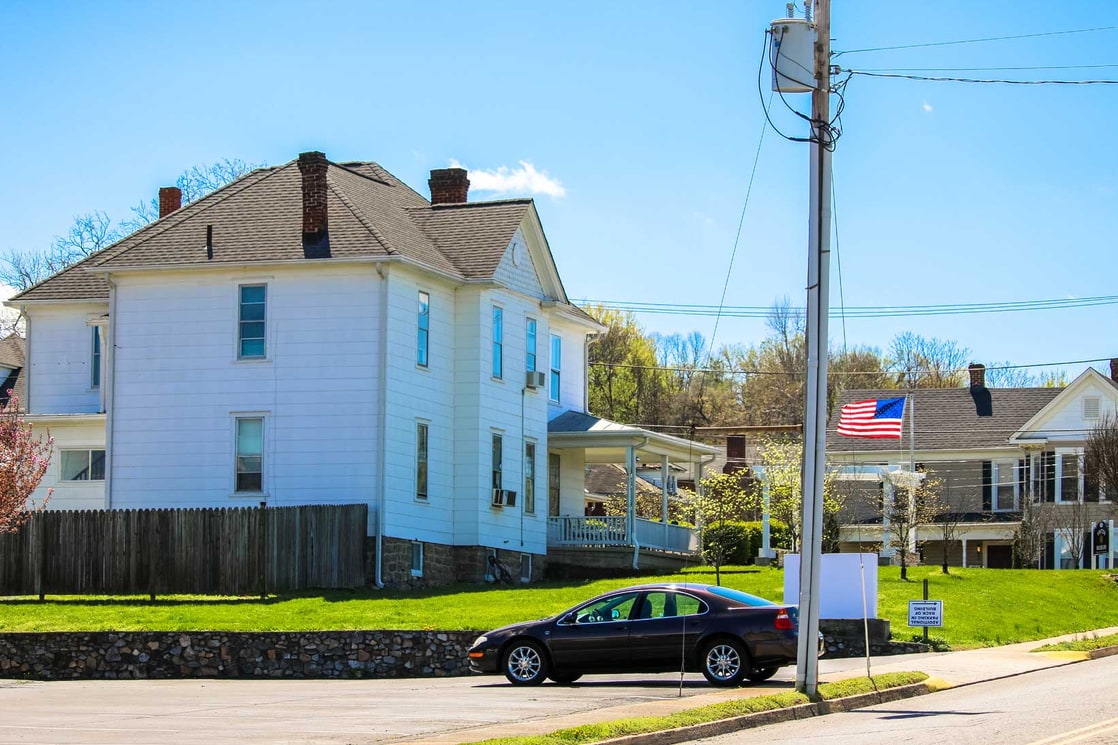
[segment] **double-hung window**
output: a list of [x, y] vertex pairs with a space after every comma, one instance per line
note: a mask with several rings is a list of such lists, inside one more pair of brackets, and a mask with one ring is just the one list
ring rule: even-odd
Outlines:
[[535, 491], [536, 469], [536, 443], [531, 441], [526, 441], [524, 447], [524, 485], [523, 489], [524, 495], [523, 505], [525, 513], [535, 514]]
[[239, 287], [239, 317], [238, 340], [239, 344], [238, 355], [240, 359], [263, 359], [266, 355], [266, 285], [243, 285]]
[[100, 387], [101, 377], [101, 351], [100, 328], [96, 326], [91, 328], [92, 335], [91, 338], [91, 388], [96, 389]]
[[417, 319], [418, 323], [417, 342], [417, 364], [422, 367], [428, 367], [430, 311], [429, 293], [420, 291], [418, 295], [418, 308]]
[[526, 322], [526, 370], [534, 373], [537, 369], [537, 321], [529, 317]]
[[492, 377], [498, 379], [503, 379], [503, 309], [495, 305], [492, 309]]
[[261, 493], [263, 489], [264, 417], [237, 417], [236, 422], [235, 493]]
[[81, 450], [61, 450], [61, 481], [103, 481], [105, 477], [105, 451], [101, 449], [85, 449]]
[[428, 496], [428, 423], [418, 422], [416, 428], [416, 498], [426, 500]]
[[551, 357], [550, 366], [549, 397], [551, 401], [559, 402], [560, 398], [561, 368], [562, 346], [561, 338], [557, 335], [552, 335], [550, 341], [550, 351]]
[[502, 471], [503, 449], [503, 437], [499, 434], [492, 434], [492, 456], [491, 460], [492, 488], [497, 491], [502, 488]]

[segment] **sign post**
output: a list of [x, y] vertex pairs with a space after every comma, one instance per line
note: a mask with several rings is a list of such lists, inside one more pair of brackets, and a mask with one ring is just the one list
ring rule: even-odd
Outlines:
[[[1109, 542], [1110, 532], [1108, 524], [1103, 521], [1099, 521], [1094, 526], [1092, 535], [1093, 551], [1093, 557], [1105, 556], [1109, 556], [1110, 550]], [[1097, 568], [1099, 562], [1097, 558], [1093, 558], [1093, 564], [1092, 568]]]
[[923, 642], [928, 644], [928, 627], [943, 627], [942, 600], [928, 600], [928, 582], [926, 578], [923, 584], [924, 596], [923, 601], [909, 601], [909, 612], [908, 623], [909, 627], [923, 626]]

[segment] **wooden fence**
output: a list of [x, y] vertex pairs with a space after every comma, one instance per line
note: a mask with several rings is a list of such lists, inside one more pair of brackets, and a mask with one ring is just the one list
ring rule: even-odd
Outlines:
[[47, 511], [36, 513], [17, 533], [0, 534], [0, 595], [55, 594], [172, 594], [185, 593], [242, 595], [313, 588], [356, 587], [365, 583], [364, 554], [368, 505], [359, 504], [258, 508]]

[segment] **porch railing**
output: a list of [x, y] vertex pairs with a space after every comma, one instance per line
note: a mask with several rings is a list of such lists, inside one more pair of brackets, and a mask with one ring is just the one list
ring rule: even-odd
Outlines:
[[[628, 529], [628, 519], [623, 516], [611, 517], [548, 517], [548, 545], [585, 547], [608, 546], [630, 546], [634, 545]], [[694, 529], [638, 518], [634, 521], [636, 544], [640, 547], [686, 553], [697, 553], [699, 548], [698, 536]]]

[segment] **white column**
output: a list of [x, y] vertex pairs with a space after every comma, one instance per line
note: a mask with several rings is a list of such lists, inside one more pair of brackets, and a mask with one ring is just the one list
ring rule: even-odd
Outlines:
[[759, 558], [772, 559], [774, 555], [771, 549], [770, 522], [770, 484], [766, 477], [762, 482], [762, 495], [763, 501], [762, 524], [762, 545], [758, 555]]
[[881, 556], [891, 559], [894, 554], [889, 535], [890, 518], [895, 495], [893, 484], [886, 478], [882, 478], [883, 492], [882, 497], [883, 501], [882, 510], [882, 547]]
[[[966, 538], [961, 538], [962, 548], [962, 568], [967, 568], [967, 554], [968, 542]], [[944, 551], [946, 551], [946, 547], [945, 545]]]

